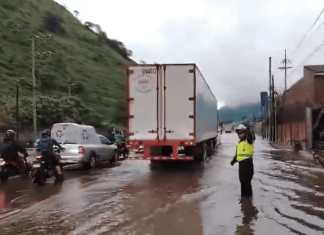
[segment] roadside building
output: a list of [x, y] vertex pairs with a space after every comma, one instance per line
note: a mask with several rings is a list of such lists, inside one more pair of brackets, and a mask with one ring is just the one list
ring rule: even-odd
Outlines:
[[299, 143], [304, 148], [324, 148], [324, 70], [324, 65], [315, 65], [313, 66], [304, 66], [304, 77], [298, 81], [283, 94], [280, 98], [280, 103], [277, 115], [277, 124], [276, 139], [278, 143], [286, 145]]

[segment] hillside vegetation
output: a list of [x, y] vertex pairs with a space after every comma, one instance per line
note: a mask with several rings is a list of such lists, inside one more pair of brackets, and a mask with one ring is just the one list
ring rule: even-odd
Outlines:
[[31, 69], [32, 65], [31, 38], [35, 37], [36, 51], [37, 103], [39, 125], [46, 126], [54, 122], [65, 121], [71, 121], [82, 122], [101, 126], [124, 125], [126, 118], [126, 66], [133, 62], [129, 59], [130, 51], [119, 41], [109, 39], [105, 33], [101, 30], [99, 25], [89, 22], [83, 24], [62, 6], [51, 0], [0, 0], [0, 7], [0, 126], [14, 126], [16, 86], [18, 83], [21, 93], [20, 105], [22, 125], [27, 126], [31, 124], [32, 116], [32, 105], [31, 101], [32, 87], [32, 76]]

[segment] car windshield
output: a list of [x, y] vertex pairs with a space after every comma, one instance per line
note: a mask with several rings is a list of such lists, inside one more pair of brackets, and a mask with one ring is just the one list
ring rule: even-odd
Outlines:
[[101, 143], [104, 144], [108, 145], [111, 144], [111, 143], [108, 138], [107, 138], [103, 136], [99, 136], [100, 140]]

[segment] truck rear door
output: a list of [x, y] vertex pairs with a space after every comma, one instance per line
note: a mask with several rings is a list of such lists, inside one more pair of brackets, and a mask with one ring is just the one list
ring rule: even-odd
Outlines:
[[164, 65], [163, 71], [164, 89], [164, 134], [166, 139], [171, 140], [190, 140], [194, 139], [194, 105], [195, 101], [194, 74], [195, 65]]
[[159, 132], [158, 128], [159, 124], [158, 103], [158, 95], [159, 91], [158, 86], [158, 82], [159, 78], [158, 73], [158, 66], [153, 65], [149, 66], [134, 66], [129, 68], [129, 77], [128, 75], [129, 83], [129, 124], [130, 140], [156, 140]]

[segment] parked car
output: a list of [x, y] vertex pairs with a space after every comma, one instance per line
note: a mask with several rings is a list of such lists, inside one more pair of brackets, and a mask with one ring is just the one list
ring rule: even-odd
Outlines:
[[61, 153], [61, 163], [64, 165], [77, 165], [81, 167], [86, 169], [95, 168], [99, 164], [104, 162], [108, 162], [113, 163], [118, 160], [117, 151], [117, 146], [109, 141], [105, 136], [99, 135], [96, 132], [94, 127], [86, 125], [81, 125], [73, 123], [57, 123], [52, 126], [51, 133], [52, 138], [56, 139], [56, 141], [60, 143], [64, 149]]

